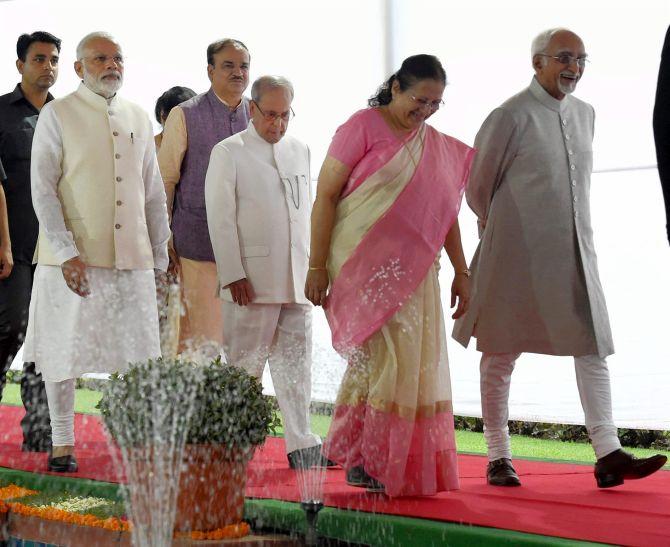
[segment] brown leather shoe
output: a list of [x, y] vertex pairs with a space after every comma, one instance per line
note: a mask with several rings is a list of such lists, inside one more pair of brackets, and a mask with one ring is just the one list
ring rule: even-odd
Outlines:
[[489, 485], [500, 486], [520, 486], [521, 484], [520, 480], [514, 468], [513, 468], [511, 460], [507, 458], [501, 458], [496, 460], [489, 462], [487, 468], [487, 481]]
[[667, 457], [659, 454], [646, 458], [636, 458], [631, 454], [619, 449], [597, 460], [594, 471], [598, 488], [607, 488], [623, 484], [625, 480], [629, 480], [640, 479], [648, 476], [659, 470], [667, 461]]

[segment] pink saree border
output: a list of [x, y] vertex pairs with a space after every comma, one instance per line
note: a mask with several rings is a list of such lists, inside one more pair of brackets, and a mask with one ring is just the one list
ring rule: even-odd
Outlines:
[[338, 405], [335, 410], [329, 433], [323, 447], [324, 455], [348, 469], [357, 466], [363, 466], [367, 473], [384, 484], [386, 494], [390, 496], [414, 496], [433, 495], [441, 491], [454, 490], [459, 488], [453, 414], [450, 410], [437, 413], [429, 418], [406, 419], [394, 414], [386, 413], [364, 404], [354, 406]]

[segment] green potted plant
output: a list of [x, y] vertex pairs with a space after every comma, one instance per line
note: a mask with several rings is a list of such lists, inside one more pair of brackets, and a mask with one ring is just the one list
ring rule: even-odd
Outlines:
[[[113, 375], [105, 388], [99, 406], [104, 422], [123, 455], [127, 476], [133, 521], [146, 518], [146, 527], [155, 527], [157, 522], [174, 521], [173, 531], [207, 531], [238, 523], [242, 520], [247, 465], [254, 451], [279, 424], [273, 398], [263, 395], [260, 381], [239, 368], [223, 364], [217, 359], [204, 366], [176, 359], [158, 359], [132, 365], [126, 373]], [[144, 517], [158, 506], [164, 506], [171, 496], [174, 502], [161, 510], [164, 514], [150, 518]]]

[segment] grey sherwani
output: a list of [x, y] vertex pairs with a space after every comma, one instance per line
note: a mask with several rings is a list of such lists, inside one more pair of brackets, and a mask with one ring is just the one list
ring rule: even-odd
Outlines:
[[550, 96], [534, 78], [529, 87], [508, 100], [489, 115], [476, 137], [475, 146], [477, 150], [466, 194], [467, 201], [484, 227], [479, 245], [471, 263], [473, 290], [470, 309], [454, 326], [453, 337], [467, 348], [471, 336], [477, 337], [477, 350], [488, 353], [510, 353], [523, 352], [576, 356], [596, 354], [604, 358], [614, 352], [605, 299], [599, 279], [591, 227], [589, 202], [594, 112], [590, 105], [569, 95], [560, 101]]

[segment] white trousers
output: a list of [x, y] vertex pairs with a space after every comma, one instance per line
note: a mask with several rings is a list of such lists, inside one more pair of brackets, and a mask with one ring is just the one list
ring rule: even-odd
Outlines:
[[68, 379], [63, 381], [57, 382], [45, 381], [45, 388], [47, 396], [50, 417], [52, 432], [52, 446], [74, 446], [75, 441], [74, 432], [74, 413], [75, 379]]
[[319, 437], [311, 433], [309, 408], [311, 396], [311, 357], [312, 351], [311, 306], [302, 304], [251, 304], [243, 306], [223, 301], [223, 347], [228, 363], [240, 367], [260, 379], [267, 360], [279, 406], [282, 413], [285, 440], [287, 453], [317, 445], [321, 442]]
[[[497, 354], [483, 353], [480, 365], [480, 385], [484, 434], [487, 445], [489, 462], [501, 458], [511, 458], [511, 450], [508, 423], [509, 410], [508, 405], [511, 377], [516, 361], [521, 354], [517, 353]], [[574, 357], [577, 383], [582, 406], [585, 416], [585, 423], [596, 457], [600, 458], [622, 447], [617, 435], [617, 429], [613, 421], [609, 372], [605, 359], [595, 355]]]

